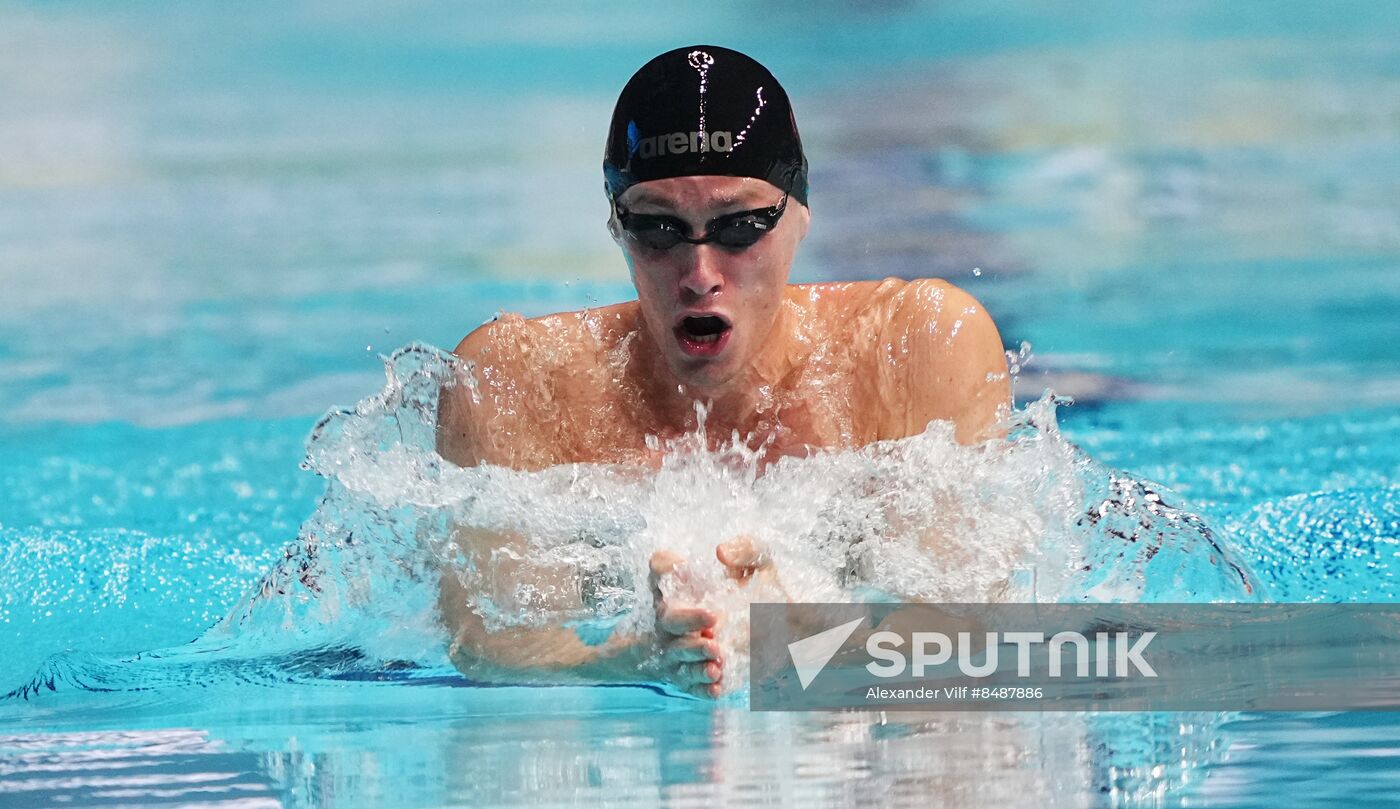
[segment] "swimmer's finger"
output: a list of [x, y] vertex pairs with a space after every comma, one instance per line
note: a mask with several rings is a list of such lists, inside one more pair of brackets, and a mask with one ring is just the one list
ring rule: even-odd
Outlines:
[[664, 599], [659, 585], [662, 577], [675, 573], [682, 569], [683, 563], [682, 557], [670, 551], [661, 550], [656, 552], [651, 556], [649, 564], [650, 569], [649, 578], [649, 583], [655, 605], [660, 605]]
[[721, 563], [731, 567], [744, 567], [755, 568], [767, 566], [771, 562], [753, 538], [746, 535], [742, 535], [716, 547], [716, 555]]
[[685, 690], [690, 694], [698, 698], [711, 700], [716, 699], [720, 696], [722, 686], [718, 683], [706, 683], [693, 686]]
[[756, 542], [749, 536], [740, 536], [716, 547], [716, 557], [727, 569], [730, 576], [742, 581], [748, 579], [757, 571], [771, 566], [771, 561], [759, 548]]
[[689, 688], [695, 685], [712, 684], [717, 683], [722, 677], [722, 668], [717, 662], [708, 661], [701, 663], [691, 663], [681, 664], [677, 669], [677, 685], [685, 688]]
[[694, 634], [690, 634], [677, 639], [669, 644], [665, 652], [666, 657], [673, 662], [679, 663], [708, 661], [712, 660], [720, 661], [719, 649], [714, 641]]
[[682, 564], [683, 560], [679, 555], [670, 551], [663, 550], [654, 552], [650, 558], [650, 572], [654, 583], [662, 576], [669, 574]]
[[716, 617], [713, 612], [702, 608], [694, 607], [681, 607], [669, 606], [663, 608], [657, 619], [657, 625], [664, 632], [674, 635], [680, 635], [703, 630], [716, 624]]

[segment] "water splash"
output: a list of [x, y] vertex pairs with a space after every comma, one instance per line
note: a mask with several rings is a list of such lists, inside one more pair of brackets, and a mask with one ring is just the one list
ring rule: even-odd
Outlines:
[[[1200, 518], [1171, 504], [1171, 493], [1096, 463], [1061, 436], [1054, 420], [1058, 403], [1050, 394], [1015, 414], [1006, 439], [969, 447], [955, 443], [950, 425], [936, 422], [917, 437], [765, 463], [761, 451], [736, 437], [714, 449], [702, 416], [696, 431], [655, 445], [663, 454], [656, 470], [617, 464], [568, 464], [530, 472], [491, 466], [460, 468], [437, 455], [435, 442], [438, 395], [445, 385], [475, 385], [473, 369], [429, 346], [411, 345], [389, 358], [382, 392], [320, 421], [308, 440], [305, 467], [326, 479], [326, 494], [280, 561], [232, 612], [192, 647], [125, 662], [159, 667], [162, 676], [185, 682], [204, 661], [222, 661], [235, 678], [340, 676], [377, 667], [442, 672], [449, 635], [438, 610], [444, 574], [456, 580], [462, 600], [492, 630], [563, 625], [591, 644], [613, 633], [647, 633], [654, 617], [647, 562], [654, 551], [670, 550], [686, 560], [683, 573], [663, 578], [661, 592], [708, 606], [726, 617], [718, 636], [730, 665], [725, 682], [743, 684], [748, 602], [778, 598], [812, 602], [875, 598], [935, 601], [1236, 601], [1258, 598], [1258, 587], [1240, 560]], [[776, 584], [749, 586], [733, 581], [715, 558], [715, 545], [741, 535], [752, 537], [774, 561]], [[61, 685], [118, 689], [139, 681], [88, 659], [49, 665], [25, 693]], [[514, 538], [479, 552], [458, 541], [466, 530]]]
[[[1098, 465], [1061, 437], [1055, 423], [1056, 400], [1046, 396], [1018, 414], [1008, 439], [967, 448], [954, 442], [950, 425], [937, 423], [916, 437], [763, 465], [761, 451], [736, 438], [713, 452], [702, 416], [697, 431], [662, 444], [662, 463], [656, 471], [619, 465], [569, 464], [531, 472], [487, 466], [461, 469], [437, 456], [434, 443], [438, 393], [443, 385], [474, 384], [474, 375], [454, 357], [414, 345], [391, 357], [383, 392], [322, 421], [308, 443], [307, 466], [328, 480], [327, 496], [288, 555], [219, 631], [311, 632], [321, 644], [354, 641], [381, 655], [421, 659], [445, 637], [433, 611], [438, 573], [445, 568], [489, 629], [570, 625], [582, 633], [648, 632], [653, 614], [646, 567], [653, 551], [669, 550], [687, 560], [685, 575], [662, 580], [662, 592], [702, 603], [728, 617], [720, 638], [730, 655], [745, 647], [748, 601], [776, 595], [733, 582], [715, 558], [715, 545], [742, 534], [754, 538], [773, 560], [783, 598], [805, 602], [880, 597], [933, 601], [1236, 600], [1255, 598], [1258, 589], [1242, 565], [1198, 517], [1169, 504], [1170, 494]], [[509, 534], [518, 540], [477, 555], [453, 540], [454, 529]]]

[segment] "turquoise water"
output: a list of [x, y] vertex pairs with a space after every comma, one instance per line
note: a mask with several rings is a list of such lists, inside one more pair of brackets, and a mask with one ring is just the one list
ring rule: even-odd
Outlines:
[[[660, 12], [654, 4], [545, 4], [527, 11], [423, 2], [387, 13], [367, 4], [63, 4], [0, 4], [0, 500], [0, 690], [38, 688], [0, 702], [0, 806], [212, 803], [247, 806], [700, 802], [1024, 804], [1254, 806], [1278, 801], [1382, 803], [1397, 791], [1399, 726], [1387, 714], [1153, 715], [1126, 717], [760, 715], [728, 703], [708, 708], [645, 688], [474, 688], [444, 667], [392, 668], [360, 646], [276, 642], [276, 621], [240, 634], [204, 634], [240, 606], [316, 513], [327, 483], [301, 467], [307, 434], [322, 414], [380, 391], [384, 356], [415, 340], [446, 347], [499, 309], [533, 314], [625, 299], [631, 294], [607, 233], [597, 164], [613, 93], [645, 57], [688, 40], [750, 49], [789, 85], [813, 165], [813, 229], [794, 274], [800, 280], [940, 274], [970, 289], [995, 313], [1008, 346], [1033, 346], [1017, 392], [1030, 401], [1047, 385], [1078, 400], [1058, 413], [1064, 433], [1096, 460], [1167, 487], [1241, 557], [1272, 600], [1394, 600], [1400, 518], [1400, 12], [1381, 4], [1178, 4], [1155, 10], [1059, 3], [783, 4], [768, 12], [783, 25], [755, 28], [744, 3]], [[384, 626], [334, 623], [340, 639], [382, 638]], [[404, 659], [432, 660], [417, 637], [401, 638]]]

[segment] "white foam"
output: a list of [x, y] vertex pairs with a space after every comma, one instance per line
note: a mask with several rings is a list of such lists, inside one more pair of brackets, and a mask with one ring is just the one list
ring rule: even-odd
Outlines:
[[[717, 635], [727, 659], [726, 683], [745, 683], [748, 604], [753, 601], [827, 602], [889, 598], [938, 602], [1130, 600], [1237, 600], [1250, 597], [1249, 578], [1197, 517], [1168, 505], [1148, 484], [1097, 465], [1057, 433], [1054, 400], [1048, 396], [1017, 414], [1009, 439], [968, 447], [954, 442], [951, 425], [936, 422], [918, 436], [802, 458], [786, 457], [764, 469], [758, 453], [736, 440], [713, 452], [703, 427], [665, 445], [660, 469], [576, 463], [529, 472], [490, 466], [461, 469], [439, 457], [434, 448], [436, 401], [440, 384], [461, 379], [457, 360], [427, 347], [411, 346], [391, 358], [383, 392], [324, 420], [308, 442], [308, 466], [328, 480], [328, 495], [285, 560], [227, 625], [267, 626], [269, 609], [280, 628], [342, 636], [382, 656], [445, 646], [448, 634], [433, 615], [438, 570], [446, 569], [461, 582], [467, 601], [489, 628], [573, 626], [584, 632], [648, 632], [654, 616], [647, 561], [661, 549], [683, 557], [683, 570], [660, 581], [663, 594], [719, 611], [725, 617]], [[777, 581], [742, 584], [730, 579], [715, 555], [716, 545], [739, 536], [751, 536], [772, 560]], [[512, 534], [521, 541], [475, 557], [464, 553], [451, 537], [451, 525]]]

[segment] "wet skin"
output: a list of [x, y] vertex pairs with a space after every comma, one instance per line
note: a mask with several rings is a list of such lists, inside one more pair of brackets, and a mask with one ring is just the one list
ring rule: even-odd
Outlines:
[[[579, 462], [656, 466], [660, 458], [645, 437], [672, 438], [696, 429], [695, 401], [709, 405], [706, 433], [716, 445], [736, 431], [768, 459], [826, 449], [842, 449], [919, 434], [934, 420], [952, 421], [958, 441], [969, 444], [998, 434], [998, 422], [1010, 412], [1010, 389], [1003, 347], [993, 321], [972, 296], [938, 279], [806, 285], [787, 284], [792, 259], [811, 222], [808, 208], [792, 200], [772, 231], [746, 249], [682, 243], [666, 251], [650, 248], [622, 230], [615, 217], [608, 223], [629, 267], [638, 300], [533, 319], [503, 317], [470, 333], [454, 352], [474, 365], [476, 396], [463, 385], [444, 388], [439, 415], [438, 451], [462, 467], [486, 463], [528, 470]], [[661, 550], [651, 561], [657, 632], [650, 638], [616, 638], [589, 648], [566, 630], [515, 633], [496, 639], [481, 626], [454, 576], [444, 576], [442, 607], [455, 639], [454, 660], [469, 676], [504, 676], [525, 670], [563, 679], [634, 679], [639, 670], [702, 697], [720, 694], [724, 664], [713, 636], [724, 615], [661, 597], [660, 581], [684, 573], [685, 560]], [[681, 177], [638, 184], [618, 201], [632, 213], [674, 217], [697, 237], [719, 216], [777, 205], [782, 191], [761, 180], [729, 177]], [[738, 536], [716, 546], [716, 559], [737, 582], [776, 581], [776, 572], [751, 540]], [[457, 539], [470, 556], [507, 544], [527, 547], [523, 538], [460, 531]]]

